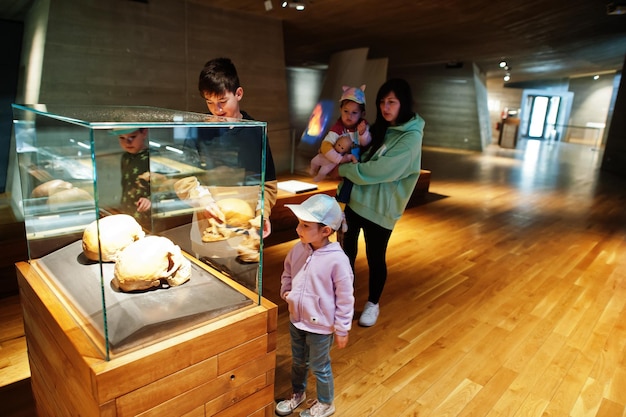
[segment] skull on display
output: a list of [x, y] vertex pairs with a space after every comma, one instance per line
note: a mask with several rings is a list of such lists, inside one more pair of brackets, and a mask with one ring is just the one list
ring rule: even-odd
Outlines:
[[86, 257], [91, 260], [97, 261], [101, 258], [102, 262], [108, 262], [115, 261], [117, 256], [120, 251], [132, 243], [144, 237], [145, 233], [140, 225], [132, 216], [124, 214], [117, 214], [102, 218], [98, 222], [94, 221], [86, 227], [83, 233], [82, 244], [83, 251]]
[[166, 282], [168, 286], [176, 286], [184, 283], [191, 278], [191, 265], [189, 260], [185, 258], [179, 246], [167, 238], [158, 236], [148, 236], [131, 244], [119, 253], [114, 270], [113, 285], [125, 292], [132, 291], [145, 290], [160, 286]]

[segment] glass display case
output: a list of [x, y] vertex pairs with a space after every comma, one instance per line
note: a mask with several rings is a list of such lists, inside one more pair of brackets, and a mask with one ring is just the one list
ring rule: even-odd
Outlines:
[[134, 347], [145, 345], [221, 316], [260, 304], [262, 283], [262, 236], [264, 193], [266, 123], [220, 118], [203, 114], [148, 107], [13, 105], [15, 137], [22, 193], [21, 200], [31, 265], [47, 278], [54, 292], [97, 346], [105, 359]]

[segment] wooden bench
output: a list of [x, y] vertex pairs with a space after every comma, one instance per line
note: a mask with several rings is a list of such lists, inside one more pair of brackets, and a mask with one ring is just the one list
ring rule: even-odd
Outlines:
[[[335, 197], [338, 181], [322, 181], [317, 184], [318, 188], [317, 190], [295, 194], [281, 190], [278, 191], [277, 201], [273, 209], [270, 218], [272, 226], [272, 232], [270, 236], [264, 240], [264, 246], [269, 246], [298, 238], [295, 229], [297, 224], [297, 220], [291, 211], [284, 205], [289, 204], [299, 204], [314, 194], [324, 193]], [[422, 199], [424, 199], [429, 189], [431, 175], [431, 171], [422, 169], [417, 184], [407, 206], [409, 208], [419, 204]], [[312, 182], [309, 177], [294, 175], [288, 176], [279, 176], [278, 181], [294, 180], [298, 180], [306, 182]]]

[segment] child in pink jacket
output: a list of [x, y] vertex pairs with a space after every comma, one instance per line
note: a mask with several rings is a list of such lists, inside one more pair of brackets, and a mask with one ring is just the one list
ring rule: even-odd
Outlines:
[[306, 398], [307, 373], [310, 367], [316, 378], [317, 400], [299, 415], [303, 417], [325, 417], [334, 414], [334, 381], [331, 367], [330, 350], [334, 340], [340, 349], [347, 345], [354, 312], [354, 293], [352, 268], [339, 243], [330, 241], [329, 237], [345, 225], [343, 213], [337, 201], [326, 194], [316, 194], [299, 205], [286, 205], [298, 218], [297, 232], [300, 240], [287, 254], [281, 279], [280, 295], [288, 303], [290, 318], [290, 331], [292, 350], [292, 398], [278, 402], [275, 413], [282, 416], [291, 414]]

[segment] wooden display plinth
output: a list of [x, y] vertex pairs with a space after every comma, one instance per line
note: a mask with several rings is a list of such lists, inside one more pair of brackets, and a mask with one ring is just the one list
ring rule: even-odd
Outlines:
[[[276, 355], [277, 306], [263, 298], [261, 304], [245, 308], [150, 345], [113, 356], [107, 361], [52, 291], [45, 276], [29, 263], [21, 262], [16, 265], [23, 311], [33, 394], [39, 416], [92, 416], [115, 417], [138, 416], [274, 416], [274, 375]], [[247, 290], [232, 283], [242, 293]]]

